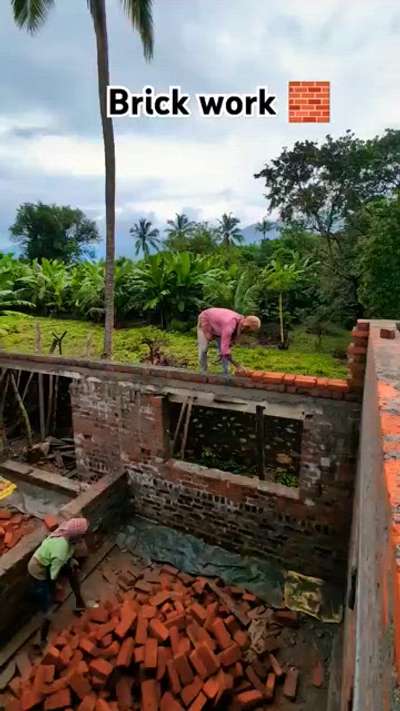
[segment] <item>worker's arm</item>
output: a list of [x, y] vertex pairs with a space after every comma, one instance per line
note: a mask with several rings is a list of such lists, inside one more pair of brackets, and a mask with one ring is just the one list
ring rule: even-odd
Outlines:
[[237, 325], [235, 320], [233, 319], [224, 326], [221, 333], [220, 350], [222, 358], [228, 358], [232, 363], [231, 354], [231, 350], [233, 338], [234, 333]]
[[69, 559], [60, 558], [56, 557], [52, 559], [49, 572], [50, 572], [50, 578], [53, 582], [54, 581], [56, 580], [62, 568], [66, 563]]

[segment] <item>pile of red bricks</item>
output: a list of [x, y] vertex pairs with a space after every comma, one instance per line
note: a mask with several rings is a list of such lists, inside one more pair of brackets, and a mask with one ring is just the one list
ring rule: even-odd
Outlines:
[[362, 390], [364, 386], [368, 345], [369, 341], [369, 334], [370, 326], [369, 322], [358, 321], [356, 326], [352, 331], [352, 340], [347, 350], [348, 360], [349, 380], [353, 390]]
[[5, 508], [0, 508], [0, 555], [2, 555], [18, 543], [24, 535], [31, 532], [34, 528], [36, 524], [35, 519], [28, 515], [12, 510]]
[[296, 613], [285, 611], [270, 612], [270, 629], [263, 653], [257, 655], [252, 649], [248, 627], [255, 615], [257, 603], [255, 596], [237, 588], [221, 588], [203, 578], [195, 578], [164, 565], [159, 572], [147, 571], [141, 576], [127, 581], [128, 591], [94, 609], [88, 610], [69, 627], [53, 637], [39, 665], [27, 667], [9, 683], [10, 699], [6, 705], [6, 711], [77, 709], [81, 711], [126, 711], [139, 708], [143, 711], [198, 711], [211, 708], [236, 710], [245, 709], [260, 709], [273, 702], [279, 685], [279, 695], [294, 700], [296, 696], [299, 672], [296, 668], [281, 666], [276, 655], [279, 648], [276, 637], [285, 625], [297, 625]]

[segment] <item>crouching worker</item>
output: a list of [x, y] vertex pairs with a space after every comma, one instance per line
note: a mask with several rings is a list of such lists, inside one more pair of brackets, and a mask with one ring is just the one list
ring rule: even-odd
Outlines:
[[236, 343], [243, 332], [260, 330], [261, 322], [259, 318], [255, 316], [244, 316], [229, 309], [213, 307], [205, 310], [200, 313], [198, 320], [197, 337], [198, 335], [198, 348], [200, 368], [203, 373], [207, 372], [207, 356], [209, 344], [212, 340], [216, 339], [224, 374], [227, 375], [229, 371], [229, 363], [239, 370], [240, 366], [232, 359], [231, 352], [232, 346]]
[[79, 576], [79, 564], [73, 557], [77, 549], [82, 543], [82, 537], [87, 533], [89, 524], [87, 518], [72, 518], [62, 524], [43, 541], [31, 558], [28, 564], [28, 571], [32, 579], [32, 592], [44, 616], [40, 636], [41, 645], [46, 642], [51, 622], [51, 609], [55, 601], [56, 583], [60, 575], [68, 578], [76, 600], [76, 610], [85, 609], [85, 603], [81, 594]]

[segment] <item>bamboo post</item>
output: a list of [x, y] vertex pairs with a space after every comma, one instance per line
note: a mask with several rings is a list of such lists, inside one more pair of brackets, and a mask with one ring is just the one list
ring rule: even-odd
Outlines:
[[265, 479], [265, 438], [264, 415], [264, 407], [257, 405], [256, 408], [256, 427], [257, 449], [257, 466], [258, 472], [260, 479]]
[[9, 381], [8, 370], [6, 369], [1, 373], [0, 384], [5, 380], [1, 396], [0, 407], [0, 445], [2, 452], [6, 446], [7, 442], [7, 436], [6, 431], [4, 425], [4, 412], [7, 394], [9, 385]]
[[38, 353], [42, 352], [41, 351], [41, 333], [40, 324], [37, 322], [35, 322], [35, 351]]
[[40, 373], [38, 375], [39, 404], [40, 433], [41, 439], [43, 441], [46, 435], [45, 420], [44, 390], [43, 375], [44, 374]]
[[48, 384], [48, 405], [47, 410], [46, 431], [46, 435], [49, 434], [52, 421], [53, 404], [54, 384], [54, 376], [50, 373]]
[[57, 419], [58, 397], [59, 381], [59, 376], [57, 375], [56, 374], [55, 379], [54, 395], [53, 402], [53, 412], [51, 430], [53, 433], [56, 431]]
[[30, 448], [31, 450], [33, 442], [32, 435], [32, 431], [31, 427], [28, 413], [25, 407], [17, 387], [15, 379], [13, 373], [10, 373], [10, 379], [15, 395], [19, 409], [24, 420], [26, 429], [29, 450]]
[[184, 457], [187, 440], [189, 428], [190, 421], [193, 405], [193, 400], [194, 399], [190, 398], [188, 404], [185, 423], [184, 430], [181, 447], [180, 456], [182, 460]]

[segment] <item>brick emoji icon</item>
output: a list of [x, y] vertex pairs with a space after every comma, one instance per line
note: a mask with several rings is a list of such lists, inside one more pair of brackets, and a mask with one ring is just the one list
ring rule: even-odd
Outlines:
[[329, 123], [330, 119], [330, 81], [290, 81], [288, 87], [288, 97], [289, 123]]

